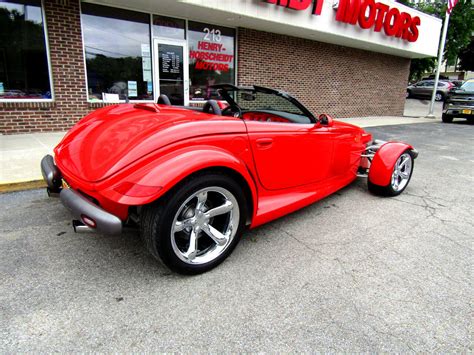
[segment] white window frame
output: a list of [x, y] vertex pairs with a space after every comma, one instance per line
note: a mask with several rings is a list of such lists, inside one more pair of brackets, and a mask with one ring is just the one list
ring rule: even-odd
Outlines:
[[44, 0], [41, 0], [41, 10], [43, 25], [43, 29], [45, 44], [47, 58], [48, 76], [50, 86], [51, 98], [49, 99], [6, 99], [0, 98], [0, 102], [17, 103], [51, 103], [55, 101], [54, 85], [52, 73], [52, 68], [50, 56], [49, 41], [47, 26], [47, 22], [44, 5]]
[[155, 58], [159, 59], [159, 53], [158, 46], [161, 44], [169, 45], [182, 46], [183, 50], [183, 84], [184, 106], [189, 106], [189, 60], [188, 45], [187, 40], [166, 39], [162, 37], [153, 37], [153, 51], [155, 55], [152, 57], [153, 63], [152, 68], [153, 66], [154, 92], [156, 95], [155, 103], [161, 94], [160, 88], [159, 65], [159, 61], [153, 59]]

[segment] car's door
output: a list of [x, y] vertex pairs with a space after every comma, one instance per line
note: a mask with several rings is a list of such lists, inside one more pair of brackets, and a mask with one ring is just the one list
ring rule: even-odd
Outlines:
[[420, 82], [416, 83], [411, 91], [413, 96], [423, 96], [423, 89], [426, 84], [426, 82]]
[[332, 133], [327, 127], [315, 124], [280, 123], [274, 122], [245, 121], [248, 130], [248, 134], [259, 180], [265, 189], [272, 190], [284, 189], [318, 182], [328, 178], [332, 167], [333, 146]]
[[424, 86], [422, 88], [421, 96], [422, 96], [426, 97], [431, 95], [434, 87], [434, 81], [426, 81]]

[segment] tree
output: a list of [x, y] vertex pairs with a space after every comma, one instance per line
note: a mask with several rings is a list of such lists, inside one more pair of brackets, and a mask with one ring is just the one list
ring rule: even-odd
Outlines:
[[436, 59], [434, 58], [422, 58], [420, 59], [412, 59], [410, 65], [410, 75], [409, 80], [410, 82], [415, 81], [419, 81], [423, 75], [424, 73], [431, 72], [433, 71], [436, 65]]
[[474, 71], [474, 39], [472, 39], [470, 44], [460, 53], [459, 58], [459, 66], [461, 70], [468, 71]]
[[[448, 65], [454, 65], [456, 60], [462, 51], [470, 44], [474, 27], [474, 13], [472, 0], [461, 0], [454, 8], [451, 14], [448, 30], [444, 55], [445, 60], [447, 61]], [[443, 14], [445, 14], [446, 4], [443, 7]]]
[[[443, 58], [447, 61], [448, 65], [453, 65], [460, 54], [467, 47], [471, 41], [472, 34], [474, 30], [474, 14], [472, 0], [460, 0], [451, 13]], [[398, 2], [444, 20], [447, 6], [446, 1], [425, 2], [421, 2], [414, 4], [406, 0], [402, 0]], [[415, 80], [420, 78], [424, 71], [432, 71], [436, 65], [436, 58], [425, 58], [421, 59], [412, 59], [410, 74], [410, 80]]]

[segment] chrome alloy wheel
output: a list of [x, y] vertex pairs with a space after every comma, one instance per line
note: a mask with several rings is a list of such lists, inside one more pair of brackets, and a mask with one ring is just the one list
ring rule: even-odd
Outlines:
[[436, 93], [435, 96], [435, 101], [441, 101], [443, 99], [443, 95], [440, 93]]
[[195, 265], [204, 264], [213, 261], [223, 253], [231, 244], [238, 229], [240, 217], [239, 205], [234, 195], [225, 188], [215, 186], [202, 189], [194, 193], [188, 198], [184, 202], [179, 208], [174, 218], [171, 230], [171, 238], [173, 250], [178, 257], [180, 259], [186, 263]]
[[395, 165], [392, 175], [391, 182], [391, 186], [395, 192], [401, 191], [405, 188], [409, 181], [412, 170], [412, 157], [407, 151], [400, 156]]

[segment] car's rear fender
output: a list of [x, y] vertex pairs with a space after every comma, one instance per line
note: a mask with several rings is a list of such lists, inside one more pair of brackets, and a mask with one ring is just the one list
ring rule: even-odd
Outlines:
[[194, 146], [176, 150], [157, 159], [146, 166], [134, 172], [112, 187], [100, 193], [107, 198], [120, 204], [132, 206], [144, 205], [153, 202], [162, 196], [177, 184], [191, 175], [202, 170], [213, 168], [219, 169], [220, 168], [229, 169], [240, 175], [247, 184], [251, 194], [253, 206], [256, 206], [257, 194], [255, 183], [244, 161], [224, 149], [213, 146]]
[[414, 149], [411, 145], [401, 142], [387, 142], [378, 149], [371, 163], [368, 177], [370, 182], [376, 185], [382, 186], [386, 186], [390, 183], [394, 165], [401, 154], [407, 150], [414, 151]]

